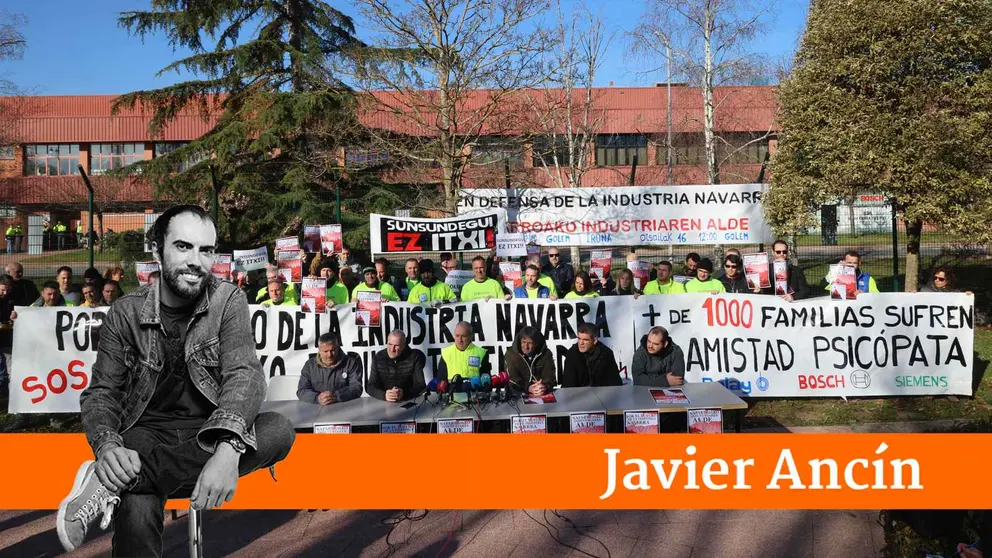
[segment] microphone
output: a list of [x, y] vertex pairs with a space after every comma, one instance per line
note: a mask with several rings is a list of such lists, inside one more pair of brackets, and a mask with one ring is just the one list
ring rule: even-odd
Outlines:
[[510, 383], [510, 379], [508, 373], [505, 371], [500, 371], [499, 373], [500, 387], [499, 398], [501, 401], [505, 401], [508, 399], [507, 394], [508, 387]]
[[483, 390], [490, 390], [492, 387], [492, 377], [490, 373], [485, 373], [480, 376], [480, 382]]
[[455, 375], [452, 381], [453, 387], [453, 401], [457, 403], [467, 403], [468, 399], [468, 394], [471, 389], [471, 384], [469, 381], [463, 380], [460, 375]]
[[441, 380], [437, 385], [437, 391], [440, 395], [440, 400], [442, 404], [446, 404], [448, 397], [449, 385], [446, 380]]
[[482, 379], [477, 376], [470, 378], [471, 387], [473, 391], [480, 391], [482, 388]]
[[434, 378], [428, 383], [427, 388], [427, 392], [438, 392], [438, 386], [439, 382], [437, 378]]

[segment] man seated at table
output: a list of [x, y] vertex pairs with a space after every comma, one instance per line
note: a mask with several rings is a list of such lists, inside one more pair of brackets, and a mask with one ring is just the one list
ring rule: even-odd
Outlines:
[[585, 322], [577, 327], [577, 342], [566, 354], [561, 383], [562, 387], [607, 386], [618, 386], [623, 384], [615, 356], [611, 349], [598, 341], [598, 328], [593, 324]]
[[386, 348], [380, 351], [373, 357], [366, 389], [370, 396], [388, 402], [397, 402], [406, 401], [417, 397], [425, 391], [424, 369], [427, 359], [422, 351], [409, 348], [404, 332], [395, 330], [388, 334]]
[[360, 397], [362, 393], [362, 364], [359, 358], [343, 352], [340, 347], [340, 342], [334, 333], [324, 333], [318, 339], [318, 354], [307, 361], [302, 370], [298, 386], [297, 396], [301, 401], [326, 405], [347, 401]]
[[537, 328], [530, 326], [526, 326], [519, 331], [511, 348], [505, 353], [505, 364], [512, 386], [519, 392], [524, 392], [531, 396], [540, 396], [551, 391], [556, 382], [556, 372], [554, 358], [551, 351], [547, 348], [545, 338]]
[[441, 350], [441, 360], [435, 377], [439, 380], [449, 380], [457, 375], [464, 379], [479, 376], [484, 373], [491, 373], [491, 368], [487, 356], [487, 351], [473, 344], [473, 334], [470, 324], [466, 322], [460, 322], [455, 326], [454, 333], [455, 343]]
[[631, 376], [634, 385], [642, 385], [656, 387], [669, 387], [680, 386], [684, 383], [685, 369], [685, 361], [682, 349], [670, 339], [668, 332], [664, 327], [655, 326], [642, 338], [640, 347], [636, 350], [632, 360], [631, 369]]

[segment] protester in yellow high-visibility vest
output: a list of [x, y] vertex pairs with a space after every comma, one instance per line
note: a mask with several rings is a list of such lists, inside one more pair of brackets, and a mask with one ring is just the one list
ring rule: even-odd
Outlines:
[[387, 282], [379, 280], [375, 267], [365, 267], [363, 271], [365, 280], [353, 289], [351, 295], [351, 301], [355, 303], [359, 292], [370, 291], [380, 291], [381, 301], [399, 302], [400, 300], [398, 295], [392, 286]]
[[455, 343], [441, 351], [441, 361], [437, 372], [435, 376], [439, 381], [444, 380], [449, 381], [457, 375], [464, 379], [479, 376], [485, 373], [491, 373], [491, 366], [488, 361], [486, 350], [477, 346], [472, 343], [473, 338], [472, 327], [468, 322], [461, 322], [456, 325], [454, 332]]
[[56, 234], [57, 240], [57, 250], [64, 250], [66, 246], [67, 230], [68, 230], [65, 224], [60, 220], [59, 220], [54, 227], [53, 230]]
[[434, 265], [432, 260], [428, 259], [419, 261], [418, 268], [420, 274], [421, 282], [413, 287], [410, 291], [406, 302], [417, 304], [430, 304], [448, 302], [457, 302], [458, 298], [449, 286], [442, 282], [438, 281], [434, 274]]
[[669, 261], [662, 261], [656, 266], [657, 272], [657, 278], [650, 282], [644, 287], [643, 294], [647, 295], [660, 294], [673, 294], [686, 293], [685, 286], [672, 278], [673, 264]]

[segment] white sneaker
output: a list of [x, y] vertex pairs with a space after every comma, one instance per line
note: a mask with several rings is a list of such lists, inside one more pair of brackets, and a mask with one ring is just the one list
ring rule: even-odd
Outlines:
[[60, 504], [57, 517], [57, 532], [61, 543], [66, 552], [70, 552], [82, 544], [90, 527], [100, 513], [102, 514], [100, 528], [105, 531], [109, 526], [112, 519], [115, 506], [120, 502], [120, 498], [100, 482], [95, 473], [96, 462], [91, 460], [83, 463], [77, 473], [71, 492]]

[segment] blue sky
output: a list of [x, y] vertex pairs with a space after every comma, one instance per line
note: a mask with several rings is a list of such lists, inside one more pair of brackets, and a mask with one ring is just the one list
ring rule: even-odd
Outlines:
[[[146, 9], [151, 2], [97, 0], [81, 4], [76, 0], [50, 0], [43, 2], [20, 2], [6, 9], [21, 13], [29, 19], [23, 32], [27, 40], [27, 49], [23, 60], [0, 62], [0, 74], [34, 94], [57, 95], [88, 94], [112, 94], [161, 87], [178, 81], [179, 76], [171, 74], [156, 78], [157, 71], [178, 57], [162, 36], [150, 37], [144, 41], [130, 37], [126, 30], [118, 27], [116, 19], [119, 12], [130, 9]], [[617, 33], [597, 80], [599, 85], [642, 86], [665, 80], [663, 75], [643, 75], [644, 64], [628, 55], [623, 33], [635, 26], [642, 12], [643, 3], [633, 0], [604, 0], [598, 7], [607, 23]], [[768, 32], [752, 45], [752, 50], [766, 54], [773, 58], [791, 57], [804, 24], [808, 5], [808, 0], [779, 0], [773, 4], [775, 15], [767, 22]], [[354, 16], [355, 11], [348, 2], [330, 0], [330, 4]], [[358, 37], [367, 38], [370, 34], [358, 22]], [[576, 0], [562, 0], [566, 10]]]

